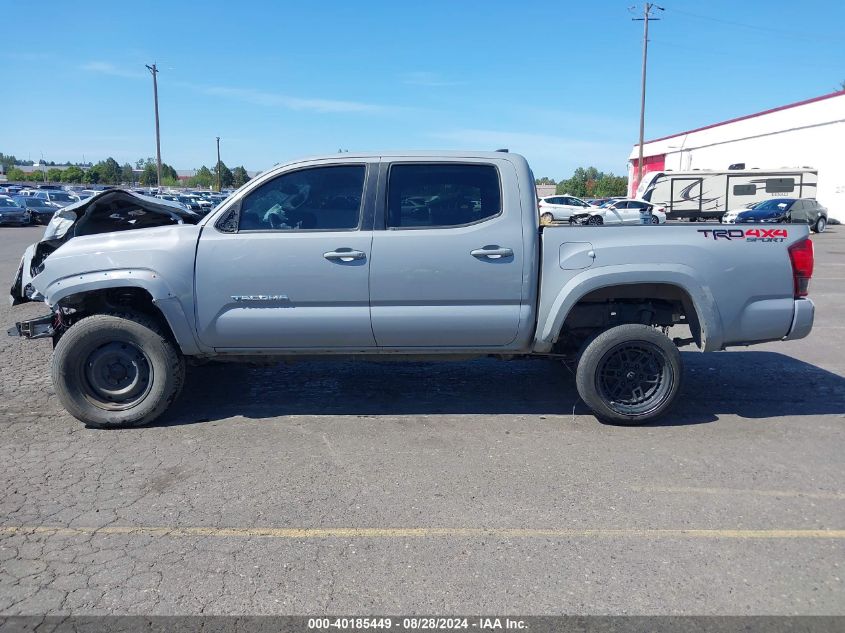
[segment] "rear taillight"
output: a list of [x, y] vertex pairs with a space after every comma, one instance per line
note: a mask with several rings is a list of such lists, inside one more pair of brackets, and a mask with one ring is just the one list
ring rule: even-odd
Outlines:
[[813, 242], [808, 238], [805, 239], [790, 246], [788, 250], [793, 271], [794, 291], [795, 298], [804, 297], [808, 295], [808, 289], [810, 278], [812, 277], [814, 266], [814, 257]]

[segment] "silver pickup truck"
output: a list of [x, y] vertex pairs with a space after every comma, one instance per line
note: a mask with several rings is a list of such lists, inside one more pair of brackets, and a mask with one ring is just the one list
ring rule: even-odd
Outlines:
[[703, 351], [807, 336], [813, 324], [814, 304], [806, 297], [813, 266], [813, 250], [806, 225], [764, 224], [726, 228], [716, 225], [688, 224], [607, 227], [540, 226], [533, 175], [524, 157], [507, 152], [407, 153], [332, 156], [284, 164], [256, 177], [203, 219], [112, 191], [56, 216], [43, 241], [28, 248], [12, 290], [12, 301], [43, 300], [52, 310], [46, 317], [18, 323], [9, 334], [53, 338], [52, 376], [58, 397], [70, 413], [90, 426], [111, 427], [149, 423], [166, 410], [182, 388], [186, 365], [215, 360], [246, 361], [334, 356], [463, 359], [476, 356], [557, 358], [577, 363], [576, 382], [581, 399], [604, 421], [636, 425], [665, 413], [679, 392], [683, 372], [678, 346], [694, 344]]

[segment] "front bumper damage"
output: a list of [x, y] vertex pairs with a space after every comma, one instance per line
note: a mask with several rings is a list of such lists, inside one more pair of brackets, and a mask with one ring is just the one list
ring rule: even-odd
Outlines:
[[59, 312], [16, 323], [13, 327], [7, 329], [8, 336], [17, 336], [29, 339], [38, 339], [42, 338], [53, 337], [56, 332], [62, 328], [61, 317]]

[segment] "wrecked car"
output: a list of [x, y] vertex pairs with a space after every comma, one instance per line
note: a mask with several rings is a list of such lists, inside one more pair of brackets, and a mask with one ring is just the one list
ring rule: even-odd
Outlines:
[[200, 215], [186, 209], [180, 204], [141, 195], [122, 189], [106, 190], [57, 210], [48, 224], [42, 240], [28, 247], [24, 254], [13, 282], [10, 293], [12, 306], [28, 301], [38, 301], [44, 299], [29, 283], [42, 269], [44, 260], [72, 238], [136, 229], [183, 224], [195, 224], [201, 219]]
[[52, 315], [16, 324], [12, 334], [53, 338], [52, 378], [56, 396], [68, 412], [90, 426], [113, 428], [150, 423], [165, 411], [184, 385], [186, 365], [211, 361], [248, 362], [316, 357], [385, 359], [548, 358], [573, 361], [578, 394], [599, 419], [616, 424], [641, 424], [664, 414], [680, 394], [683, 368], [679, 347], [694, 344], [703, 351], [807, 337], [814, 323], [814, 305], [807, 295], [815, 261], [807, 225], [783, 225], [770, 229], [698, 229], [695, 225], [641, 226], [541, 226], [534, 177], [524, 157], [505, 152], [416, 152], [332, 155], [283, 164], [251, 180], [196, 225], [186, 211], [123, 193], [103, 194], [74, 209], [68, 206], [26, 258], [14, 295], [44, 299]]

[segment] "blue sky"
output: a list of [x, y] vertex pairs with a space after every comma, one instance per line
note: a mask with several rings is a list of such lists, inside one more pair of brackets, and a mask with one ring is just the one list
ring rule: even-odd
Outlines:
[[[215, 163], [215, 136], [220, 136], [223, 162], [258, 170], [307, 154], [388, 149], [509, 149], [526, 155], [538, 176], [566, 177], [579, 164], [622, 173], [638, 131], [642, 22], [632, 22], [628, 8], [634, 0], [554, 1], [475, 0], [274, 2], [66, 2], [43, 0], [37, 3], [10, 2], [3, 5], [4, 45], [0, 57], [6, 95], [0, 137], [0, 151], [35, 160], [99, 160], [111, 155], [121, 163], [155, 155], [151, 79], [143, 64], [158, 62], [163, 160], [182, 170]], [[845, 1], [806, 1], [798, 5], [780, 0], [710, 1], [667, 0], [661, 21], [651, 25], [646, 138], [652, 138], [831, 92], [845, 79]]]

